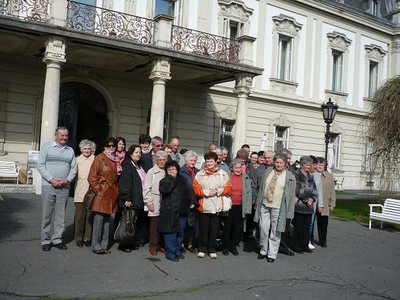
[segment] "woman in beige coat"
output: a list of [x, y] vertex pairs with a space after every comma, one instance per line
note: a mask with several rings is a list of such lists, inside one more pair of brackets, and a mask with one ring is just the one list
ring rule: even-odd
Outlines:
[[154, 256], [157, 255], [157, 251], [160, 250], [160, 252], [165, 252], [163, 248], [159, 248], [159, 229], [158, 231], [159, 217], [160, 203], [161, 195], [159, 189], [159, 183], [165, 176], [164, 166], [168, 158], [168, 154], [164, 151], [158, 151], [155, 155], [155, 164], [153, 168], [149, 169], [146, 175], [143, 190], [143, 199], [145, 206], [145, 210], [147, 210], [150, 223], [149, 234], [149, 248], [150, 254]]
[[96, 148], [95, 143], [85, 139], [80, 142], [79, 147], [82, 154], [76, 159], [77, 163], [77, 172], [74, 197], [75, 209], [74, 223], [75, 233], [75, 239], [77, 247], [83, 247], [83, 245], [89, 247], [92, 233], [92, 220], [90, 212], [84, 207], [83, 202], [84, 196], [89, 189], [88, 176], [90, 168], [94, 160], [94, 156], [93, 154]]
[[317, 157], [317, 170], [321, 175], [322, 188], [323, 198], [323, 207], [319, 207], [317, 211], [317, 223], [318, 229], [319, 243], [321, 247], [326, 248], [327, 246], [326, 242], [327, 234], [328, 220], [330, 213], [334, 208], [336, 204], [335, 182], [332, 174], [324, 170], [325, 163], [325, 159], [322, 157]]

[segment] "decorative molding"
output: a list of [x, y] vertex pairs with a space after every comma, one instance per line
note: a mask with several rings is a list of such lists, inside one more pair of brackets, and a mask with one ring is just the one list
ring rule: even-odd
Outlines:
[[341, 50], [339, 51], [345, 52], [347, 51], [350, 44], [351, 44], [352, 40], [348, 38], [347, 37], [346, 35], [335, 31], [334, 31], [330, 33], [327, 33], [328, 41], [329, 39], [329, 47], [336, 50]]
[[379, 62], [382, 62], [387, 53], [382, 47], [374, 44], [369, 44], [371, 45], [366, 45], [364, 46], [366, 51], [366, 57], [367, 59]]
[[246, 6], [244, 2], [245, 1], [237, 0], [218, 0], [218, 4], [219, 4], [221, 9], [220, 10], [219, 15], [226, 18], [234, 20], [237, 20], [243, 23], [248, 23], [250, 17], [253, 13], [253, 9]]
[[342, 136], [342, 141], [343, 139], [343, 132], [344, 132], [341, 126], [340, 126], [335, 122], [331, 124], [331, 132], [337, 134], [341, 134]]
[[65, 43], [65, 39], [53, 36], [50, 36], [46, 41], [46, 50], [44, 55], [43, 62], [53, 62], [62, 63], [66, 62], [66, 55], [65, 50], [66, 46]]
[[247, 74], [241, 74], [236, 76], [236, 79], [234, 92], [238, 94], [240, 93], [244, 93], [249, 94], [252, 87], [253, 77]]
[[272, 127], [277, 126], [291, 128], [293, 127], [292, 123], [288, 120], [287, 116], [283, 114], [280, 114], [278, 118], [271, 120], [270, 125], [271, 123]]
[[287, 81], [275, 78], [270, 78], [271, 86], [272, 90], [293, 95], [297, 92], [296, 91], [298, 84], [297, 82]]
[[288, 35], [293, 37], [297, 36], [303, 25], [297, 22], [293, 17], [287, 16], [283, 14], [278, 15], [280, 16], [276, 16], [272, 17], [273, 21], [275, 25], [274, 30], [280, 34]]
[[234, 108], [230, 106], [225, 109], [226, 110], [221, 111], [219, 115], [221, 119], [234, 120], [236, 120], [236, 113], [235, 108]]
[[156, 80], [161, 80], [165, 81], [171, 79], [170, 72], [170, 58], [158, 57], [153, 60], [153, 64], [151, 72], [149, 79]]

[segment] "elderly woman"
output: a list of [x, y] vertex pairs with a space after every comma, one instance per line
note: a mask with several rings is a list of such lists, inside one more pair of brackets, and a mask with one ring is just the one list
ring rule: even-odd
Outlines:
[[194, 208], [196, 200], [193, 190], [186, 180], [182, 177], [179, 174], [180, 167], [177, 161], [172, 160], [166, 163], [164, 169], [166, 173], [165, 178], [160, 181], [160, 190], [162, 197], [160, 208], [160, 213], [159, 230], [164, 234], [164, 238], [166, 249], [165, 255], [167, 259], [176, 262], [185, 257], [181, 252], [181, 247], [184, 235], [186, 224], [187, 215], [190, 208]]
[[273, 263], [276, 259], [280, 243], [281, 233], [285, 231], [286, 219], [292, 218], [294, 213], [296, 181], [294, 175], [290, 172], [286, 170], [287, 157], [282, 153], [276, 153], [273, 159], [273, 167], [268, 168], [262, 177], [261, 184], [258, 194], [254, 221], [259, 223], [260, 239], [261, 249], [257, 259], [262, 259], [267, 258], [268, 262]]
[[[143, 198], [143, 187], [146, 175], [139, 163], [142, 154], [140, 145], [133, 145], [130, 146], [122, 163], [122, 172], [119, 179], [120, 196], [119, 197], [119, 207], [120, 213], [125, 207], [134, 210], [137, 217], [139, 216], [144, 207]], [[137, 248], [137, 247], [132, 239], [131, 243], [119, 244], [118, 250], [128, 253]]]
[[296, 182], [296, 195], [295, 214], [292, 222], [294, 226], [293, 249], [296, 253], [313, 252], [308, 247], [310, 235], [310, 227], [313, 210], [313, 203], [317, 201], [318, 197], [318, 193], [316, 187], [312, 174], [310, 174], [311, 165], [313, 161], [309, 156], [304, 156], [300, 158], [300, 168], [295, 172]]
[[231, 175], [232, 191], [231, 193], [232, 207], [229, 211], [224, 224], [222, 244], [223, 249], [222, 252], [223, 255], [229, 255], [229, 251], [235, 256], [239, 255], [237, 248], [240, 242], [242, 226], [242, 222], [246, 215], [251, 214], [252, 206], [252, 196], [251, 183], [249, 178], [242, 170], [242, 159], [235, 158], [231, 164]]
[[[185, 178], [191, 189], [193, 189], [193, 181], [196, 175], [200, 171], [195, 167], [198, 157], [197, 153], [189, 149], [183, 156], [185, 161], [185, 165], [180, 169], [179, 174], [184, 178]], [[194, 240], [198, 235], [198, 217], [195, 208], [192, 208], [188, 214], [187, 222], [186, 235], [186, 245], [189, 252], [194, 253], [196, 252], [194, 245]], [[181, 252], [184, 254], [185, 250], [184, 251], [184, 247]]]
[[199, 199], [199, 235], [198, 258], [204, 258], [207, 252], [212, 259], [217, 259], [216, 248], [216, 241], [219, 225], [219, 214], [223, 208], [223, 196], [230, 196], [232, 187], [227, 173], [219, 168], [218, 163], [218, 157], [216, 153], [212, 152], [204, 154], [205, 164], [205, 168], [197, 173], [193, 183], [193, 187], [195, 194]]
[[77, 172], [74, 197], [75, 208], [74, 223], [75, 239], [77, 247], [83, 247], [83, 245], [89, 247], [91, 243], [92, 227], [92, 222], [90, 213], [83, 204], [84, 195], [89, 190], [88, 176], [90, 168], [94, 160], [94, 156], [93, 154], [96, 148], [95, 142], [85, 139], [78, 144], [82, 155], [77, 157]]
[[117, 212], [118, 205], [117, 205], [119, 190], [117, 183], [118, 176], [117, 167], [118, 159], [115, 154], [116, 145], [117, 145], [115, 138], [111, 137], [104, 142], [104, 151], [100, 154], [96, 156], [90, 169], [88, 177], [89, 185], [96, 195], [94, 201], [92, 209], [94, 216], [93, 222], [92, 249], [95, 254], [107, 254], [111, 253], [108, 248], [111, 214]]
[[155, 165], [148, 172], [145, 179], [143, 190], [143, 198], [145, 205], [145, 210], [148, 210], [148, 215], [150, 223], [149, 242], [149, 250], [151, 255], [155, 256], [157, 255], [157, 251], [164, 252], [165, 250], [159, 246], [159, 231], [158, 227], [159, 223], [159, 217], [160, 203], [161, 195], [159, 189], [159, 183], [165, 176], [164, 166], [168, 159], [168, 154], [164, 151], [158, 151], [155, 155]]

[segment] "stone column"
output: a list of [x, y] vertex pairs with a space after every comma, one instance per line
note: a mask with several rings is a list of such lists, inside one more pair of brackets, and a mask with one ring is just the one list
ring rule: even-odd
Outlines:
[[156, 23], [156, 29], [154, 35], [154, 42], [155, 46], [167, 48], [171, 48], [171, 35], [172, 31], [173, 17], [168, 16], [164, 15], [158, 15], [153, 19]]
[[150, 120], [150, 127], [149, 134], [151, 137], [158, 136], [163, 137], [164, 118], [165, 106], [165, 87], [166, 81], [171, 79], [170, 74], [170, 59], [162, 57], [157, 57], [159, 58], [154, 59], [151, 73], [149, 79], [153, 80], [153, 87], [152, 100]]
[[46, 40], [46, 51], [43, 60], [46, 64], [46, 74], [43, 101], [40, 144], [41, 145], [54, 139], [54, 134], [55, 130], [58, 125], [59, 100], [60, 90], [60, 78], [61, 64], [65, 62], [65, 40], [59, 37], [51, 36]]
[[240, 43], [239, 57], [239, 63], [244, 64], [250, 65], [254, 65], [253, 58], [253, 45], [256, 39], [256, 38], [249, 36], [242, 36], [237, 39]]
[[392, 60], [390, 64], [390, 77], [397, 76], [395, 75], [400, 75], [400, 34], [399, 34], [392, 37], [392, 43], [390, 51], [391, 53], [391, 60]]
[[242, 145], [246, 143], [247, 125], [247, 103], [248, 97], [250, 93], [250, 89], [252, 85], [252, 76], [245, 74], [241, 74], [237, 76], [236, 81], [235, 91], [234, 91], [237, 95], [237, 99], [236, 120], [233, 147], [232, 149], [234, 154], [239, 150]]

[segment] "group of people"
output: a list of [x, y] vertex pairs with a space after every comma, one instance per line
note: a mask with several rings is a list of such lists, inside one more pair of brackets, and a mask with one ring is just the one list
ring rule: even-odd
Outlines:
[[[37, 167], [42, 177], [42, 204], [43, 209], [41, 242], [43, 251], [49, 251], [54, 247], [64, 251], [68, 248], [61, 240], [65, 225], [65, 213], [71, 182], [75, 183], [75, 215], [74, 222], [75, 242], [78, 247], [91, 247], [94, 254], [109, 254], [113, 233], [121, 218], [122, 212], [128, 210], [133, 213], [136, 227], [134, 239], [119, 243], [118, 250], [129, 253], [148, 243], [150, 255], [156, 256], [160, 252], [165, 254], [166, 259], [176, 262], [183, 259], [186, 252], [196, 253], [199, 258], [209, 257], [216, 260], [219, 249], [225, 255], [239, 255], [238, 247], [242, 241], [254, 240], [259, 248], [258, 259], [265, 259], [269, 262], [275, 262], [278, 252], [294, 256], [293, 250], [298, 253], [311, 252], [315, 249], [313, 237], [315, 218], [318, 226], [318, 241], [321, 247], [326, 247], [326, 241], [329, 212], [335, 207], [335, 191], [333, 176], [324, 170], [325, 158], [310, 156], [301, 156], [298, 169], [296, 163], [290, 164], [291, 152], [285, 149], [276, 153], [270, 151], [250, 152], [249, 145], [243, 145], [231, 161], [227, 149], [211, 143], [202, 161], [198, 162], [198, 156], [194, 151], [183, 149], [179, 151], [179, 139], [174, 137], [167, 145], [159, 136], [140, 135], [138, 143], [126, 149], [126, 139], [109, 137], [104, 143], [102, 153], [95, 156], [96, 143], [83, 139], [79, 145], [81, 154], [76, 158], [73, 149], [67, 146], [68, 130], [64, 127], [58, 127], [55, 133], [55, 140], [42, 146]], [[85, 194], [91, 192], [96, 195], [90, 210], [84, 205]], [[294, 229], [289, 240], [292, 224]], [[202, 167], [196, 168], [197, 162]]]

